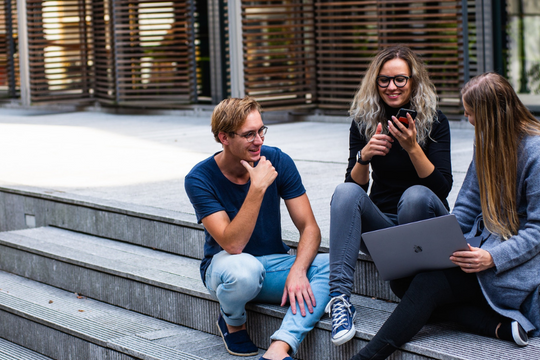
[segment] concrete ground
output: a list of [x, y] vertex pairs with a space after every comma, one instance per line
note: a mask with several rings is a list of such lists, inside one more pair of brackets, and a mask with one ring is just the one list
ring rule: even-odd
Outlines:
[[[194, 212], [185, 193], [183, 183], [184, 177], [195, 164], [221, 149], [220, 145], [214, 141], [209, 125], [210, 113], [203, 113], [196, 116], [156, 115], [121, 115], [92, 112], [48, 113], [37, 110], [0, 109], [0, 185], [47, 189], [52, 193], [66, 193], [84, 197], [118, 201], [156, 209], [164, 209], [195, 220]], [[270, 124], [265, 144], [279, 147], [293, 158], [301, 174], [323, 235], [323, 244], [327, 245], [329, 226], [329, 202], [335, 186], [343, 181], [348, 157], [348, 131], [350, 122], [344, 118], [342, 122], [295, 122]], [[448, 202], [453, 205], [472, 156], [474, 129], [466, 122], [451, 123], [454, 185]], [[292, 223], [285, 212], [284, 217], [284, 237], [290, 239], [295, 237]]]

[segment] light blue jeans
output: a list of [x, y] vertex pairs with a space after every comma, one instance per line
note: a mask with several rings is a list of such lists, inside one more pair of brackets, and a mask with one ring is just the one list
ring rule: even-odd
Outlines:
[[[297, 256], [286, 254], [276, 254], [256, 257], [245, 253], [234, 255], [222, 251], [214, 256], [206, 272], [206, 285], [211, 295], [219, 301], [221, 312], [227, 324], [234, 326], [240, 326], [246, 322], [246, 315], [245, 306], [249, 301], [264, 303], [280, 304], [288, 274]], [[271, 337], [272, 340], [280, 340], [286, 342], [291, 348], [292, 354], [296, 353], [297, 349], [307, 333], [313, 328], [322, 316], [329, 299], [329, 259], [328, 254], [318, 254], [313, 261], [307, 273], [316, 302], [313, 313], [309, 313], [306, 305], [306, 316], [302, 316], [297, 302], [297, 311], [295, 316], [289, 307], [280, 327]]]
[[416, 185], [409, 188], [403, 193], [398, 203], [397, 214], [389, 214], [381, 212], [361, 187], [355, 183], [347, 182], [337, 186], [333, 195], [331, 203], [330, 234], [330, 292], [343, 294], [350, 296], [353, 288], [354, 276], [359, 250], [369, 255], [369, 253], [361, 238], [362, 233], [448, 214], [447, 210], [442, 202], [431, 190], [424, 186]]

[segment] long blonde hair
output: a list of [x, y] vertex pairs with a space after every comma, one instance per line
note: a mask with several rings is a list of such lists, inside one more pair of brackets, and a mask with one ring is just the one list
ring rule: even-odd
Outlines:
[[385, 113], [383, 100], [379, 96], [376, 79], [385, 63], [394, 59], [402, 59], [407, 63], [411, 73], [410, 83], [412, 88], [410, 101], [412, 109], [416, 110], [418, 114], [415, 123], [417, 131], [417, 141], [422, 146], [426, 143], [432, 128], [433, 123], [437, 120], [437, 113], [436, 109], [437, 99], [435, 88], [429, 77], [423, 62], [409, 47], [397, 45], [381, 50], [372, 61], [360, 85], [359, 89], [355, 95], [349, 113], [364, 131], [365, 137], [370, 138], [375, 133], [378, 123], [382, 121], [383, 129], [387, 128], [388, 114]]
[[498, 234], [506, 240], [519, 231], [519, 222], [517, 204], [517, 175], [518, 153], [520, 142], [523, 136], [529, 134], [540, 135], [540, 123], [521, 102], [511, 85], [504, 77], [495, 73], [485, 73], [470, 80], [461, 91], [463, 102], [469, 112], [475, 117], [475, 128], [476, 152], [475, 158], [480, 194], [481, 206], [485, 224], [490, 232]]

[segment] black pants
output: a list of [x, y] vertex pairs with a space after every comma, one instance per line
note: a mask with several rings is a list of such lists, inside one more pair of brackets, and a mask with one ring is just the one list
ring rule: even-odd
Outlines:
[[396, 280], [391, 282], [392, 291], [402, 300], [372, 340], [352, 359], [384, 359], [402, 345], [414, 337], [430, 319], [443, 320], [452, 320], [466, 326], [471, 332], [490, 337], [495, 337], [495, 332], [499, 323], [508, 320], [491, 309], [484, 297], [475, 274], [467, 274], [459, 268], [452, 268], [443, 270], [420, 273], [413, 277]]

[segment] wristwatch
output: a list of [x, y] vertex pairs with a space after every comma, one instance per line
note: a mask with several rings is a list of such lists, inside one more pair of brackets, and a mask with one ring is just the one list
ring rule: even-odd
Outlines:
[[357, 152], [356, 160], [359, 164], [364, 165], [368, 165], [370, 163], [371, 159], [367, 161], [362, 160], [361, 150]]

